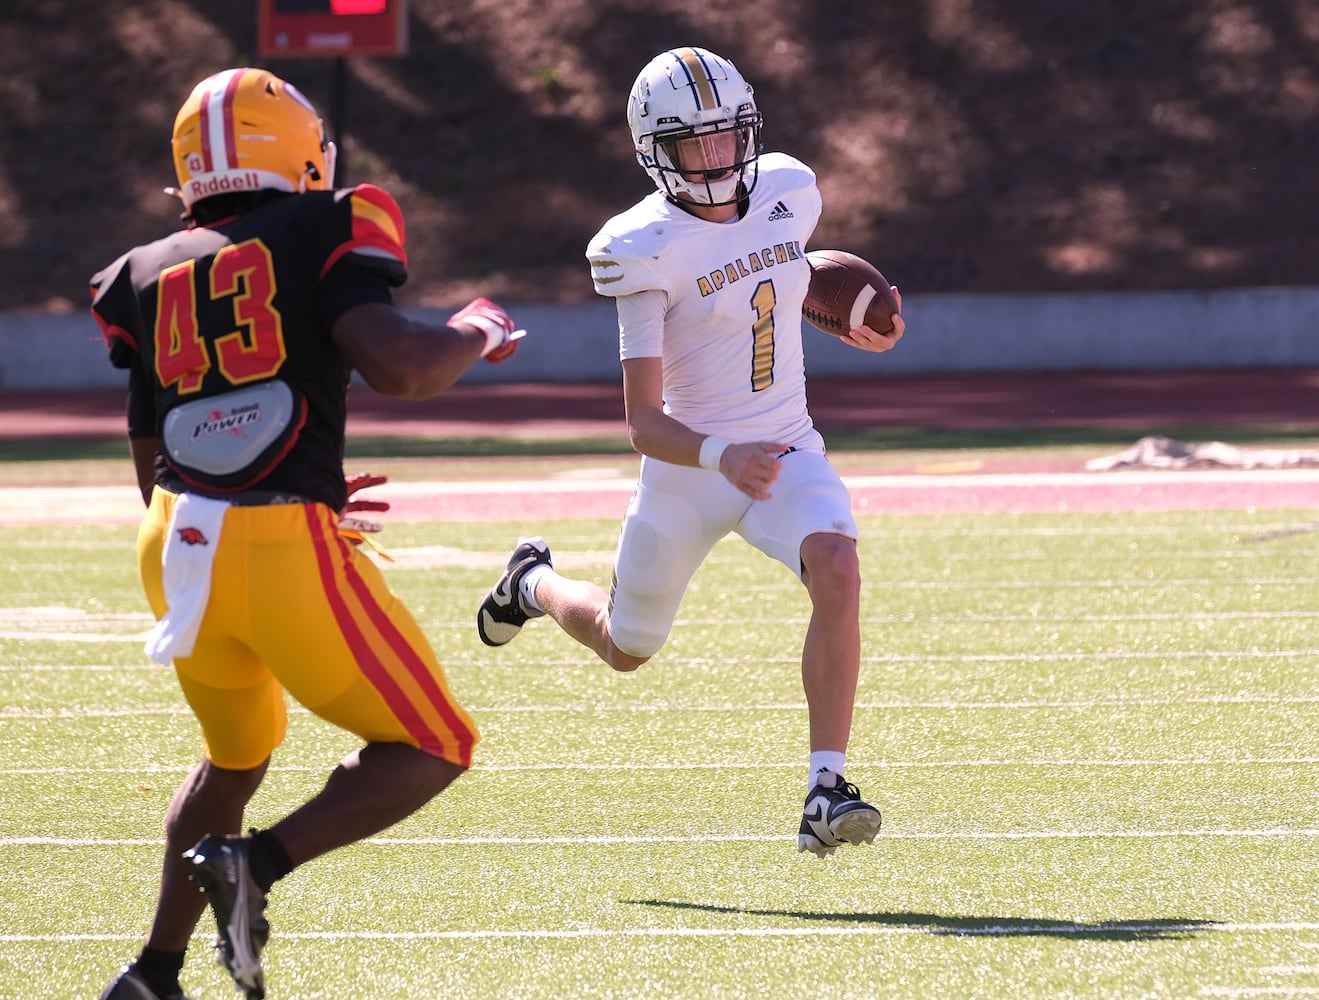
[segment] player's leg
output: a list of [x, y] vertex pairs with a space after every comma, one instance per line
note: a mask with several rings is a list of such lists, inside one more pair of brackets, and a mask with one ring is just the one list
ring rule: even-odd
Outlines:
[[511, 641], [528, 620], [548, 615], [571, 637], [592, 651], [607, 664], [620, 671], [636, 670], [648, 657], [627, 655], [615, 645], [610, 635], [607, 620], [609, 599], [605, 591], [593, 582], [564, 576], [554, 570], [550, 548], [542, 537], [522, 538], [508, 561], [505, 572], [483, 599], [478, 608], [477, 621], [478, 635], [487, 646], [501, 646]]
[[328, 852], [379, 833], [421, 809], [467, 769], [407, 743], [378, 741], [369, 743], [340, 761], [319, 793], [267, 829], [286, 850], [289, 871]]
[[323, 507], [291, 508], [300, 525], [280, 529], [258, 522], [253, 530], [276, 536], [282, 530], [295, 536], [285, 548], [268, 540], [251, 554], [251, 642], [291, 696], [320, 717], [363, 738], [364, 747], [340, 761], [320, 793], [270, 828], [294, 866], [390, 827], [426, 804], [469, 766], [478, 735], [475, 724], [449, 691], [444, 673], [424, 633], [371, 560], [339, 537], [331, 511]]
[[881, 827], [880, 811], [862, 800], [860, 791], [843, 777], [846, 749], [850, 736], [860, 664], [859, 594], [860, 578], [855, 539], [827, 532], [816, 532], [802, 542], [802, 577], [813, 606], [803, 649], [802, 674], [809, 712], [811, 751], [807, 795], [797, 847], [824, 857], [841, 843], [871, 843]]
[[248, 1000], [264, 997], [265, 975], [261, 957], [270, 933], [265, 913], [268, 894], [275, 882], [309, 860], [383, 830], [420, 808], [466, 769], [406, 743], [372, 742], [342, 761], [316, 796], [270, 827], [245, 834], [212, 834], [204, 837], [182, 855], [194, 880], [203, 890], [216, 920], [222, 961]]
[[283, 741], [287, 722], [283, 688], [245, 643], [230, 636], [234, 587], [227, 563], [235, 552], [222, 541], [215, 565], [211, 604], [192, 655], [174, 661], [180, 685], [200, 725], [208, 757], [194, 772], [195, 786], [185, 785], [172, 805], [167, 868], [180, 895], [188, 894], [193, 925], [207, 903], [215, 916], [221, 960], [248, 998], [264, 996], [264, 980], [259, 956], [270, 932], [264, 913], [267, 891], [273, 880], [264, 851], [255, 864], [247, 851], [219, 850], [220, 845], [251, 840], [242, 835], [244, 809], [266, 771], [272, 751]]
[[210, 833], [236, 833], [242, 830], [243, 816], [247, 804], [263, 779], [268, 761], [254, 768], [242, 770], [221, 769], [207, 759], [196, 765], [175, 793], [167, 813], [165, 858], [158, 901], [147, 944], [152, 947], [183, 949], [205, 906], [205, 899], [190, 878], [189, 866], [181, 860], [184, 852]]
[[[166, 817], [166, 842], [156, 908], [144, 948], [137, 958], [120, 972], [103, 994], [103, 1000], [139, 1000], [146, 988], [163, 1000], [182, 1000], [178, 980], [190, 938], [208, 902], [191, 879], [192, 865], [183, 856], [185, 850], [210, 833], [231, 834], [241, 830], [245, 807], [264, 777], [270, 751], [284, 733], [285, 715], [281, 688], [245, 646], [225, 635], [222, 623], [212, 621], [199, 637], [191, 656], [174, 661], [180, 686], [201, 727], [209, 756], [192, 769], [173, 795]], [[157, 616], [166, 610], [161, 555], [175, 497], [157, 489], [138, 535], [138, 559], [144, 590]], [[235, 740], [243, 745], [256, 733], [256, 749], [245, 749], [234, 757]], [[222, 679], [216, 687], [210, 680], [212, 674]], [[210, 756], [218, 749], [220, 763]]]
[[184, 851], [212, 831], [241, 831], [244, 808], [264, 777], [265, 765], [245, 770], [222, 769], [205, 760], [196, 765], [174, 793], [166, 817], [166, 840], [156, 907], [144, 947], [135, 959], [122, 970], [102, 995], [102, 1000], [142, 1000], [144, 987], [161, 1000], [184, 1000], [178, 980], [192, 933], [208, 902], [191, 879], [191, 864], [183, 859]]
[[[382, 830], [420, 808], [466, 769], [478, 737], [474, 724], [449, 693], [443, 672], [421, 629], [387, 585], [375, 564], [339, 537], [334, 513], [319, 505], [232, 508], [226, 516], [221, 551], [216, 555], [211, 605], [199, 639], [199, 647], [213, 628], [223, 627], [240, 636], [290, 695], [316, 714], [362, 738], [366, 746], [341, 762], [319, 793], [272, 826], [247, 836], [213, 834], [187, 852], [195, 879], [206, 891], [220, 931], [224, 961], [236, 983], [252, 998], [264, 995], [264, 975], [259, 958], [269, 932], [263, 913], [270, 885], [308, 860]], [[283, 736], [255, 713], [252, 725], [231, 717], [208, 742], [212, 763], [239, 767], [251, 756], [268, 754]], [[211, 682], [218, 685], [224, 673], [212, 670]]]
[[692, 577], [718, 541], [726, 535], [748, 505], [748, 499], [729, 484], [717, 471], [676, 466], [648, 461], [643, 466], [643, 476], [622, 525], [614, 563], [609, 605], [601, 617], [610, 646], [627, 657], [644, 659], [657, 653], [667, 640]]
[[860, 571], [855, 538], [830, 532], [815, 532], [801, 541], [801, 578], [811, 600], [811, 613], [803, 646], [802, 661], [803, 686], [810, 712], [810, 747], [813, 752], [828, 751], [845, 754], [849, 740], [860, 665]]
[[850, 497], [838, 474], [821, 454], [795, 451], [785, 457], [772, 499], [755, 505], [738, 529], [753, 545], [784, 564], [802, 579], [813, 604], [802, 653], [802, 679], [808, 707], [810, 752], [806, 800], [798, 841], [798, 847], [826, 857], [841, 843], [870, 843], [881, 823], [879, 810], [861, 800], [859, 791], [843, 777], [860, 666], [860, 574], [856, 548], [857, 529], [850, 512]]
[[617, 671], [630, 673], [648, 661], [650, 654], [641, 655], [624, 652], [615, 642], [608, 623], [609, 599], [607, 593], [594, 582], [566, 577], [553, 571], [539, 575], [533, 582], [528, 603], [537, 608], [557, 622], [567, 635], [594, 652], [601, 660]]
[[665, 644], [690, 579], [716, 542], [727, 533], [745, 509], [749, 501], [713, 470], [680, 467], [645, 459], [639, 484], [622, 524], [609, 594], [591, 582], [566, 577], [554, 571], [547, 554], [544, 565], [530, 567], [517, 582], [518, 599], [530, 615], [548, 614], [570, 635], [618, 671], [634, 671]]

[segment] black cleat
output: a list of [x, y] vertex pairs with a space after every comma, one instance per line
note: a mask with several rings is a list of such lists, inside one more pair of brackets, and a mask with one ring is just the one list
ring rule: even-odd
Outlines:
[[878, 809], [861, 800], [859, 790], [832, 771], [821, 770], [817, 783], [806, 798], [798, 839], [798, 852], [810, 851], [821, 858], [831, 855], [837, 847], [843, 844], [871, 844], [881, 827], [881, 816]]
[[182, 856], [193, 864], [192, 878], [206, 894], [217, 923], [218, 934], [215, 946], [219, 954], [218, 959], [248, 1000], [265, 1000], [264, 978], [260, 955], [269, 938], [269, 925], [264, 915], [266, 896], [251, 875], [249, 862], [250, 836], [208, 836]]
[[122, 968], [118, 974], [101, 995], [100, 1000], [188, 1000], [180, 988], [162, 994], [155, 991], [146, 981], [132, 962]]
[[541, 537], [521, 540], [509, 560], [504, 574], [479, 605], [477, 620], [478, 634], [485, 645], [496, 647], [506, 644], [514, 638], [529, 618], [542, 616], [543, 612], [530, 612], [526, 610], [519, 591], [521, 580], [533, 568], [540, 565], [552, 566], [549, 547]]

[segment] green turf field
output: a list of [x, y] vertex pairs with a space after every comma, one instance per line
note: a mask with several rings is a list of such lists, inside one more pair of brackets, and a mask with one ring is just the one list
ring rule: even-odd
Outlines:
[[[474, 770], [418, 815], [374, 840], [312, 863], [275, 887], [266, 976], [270, 998], [837, 998], [1286, 997], [1319, 995], [1319, 536], [1312, 511], [1108, 514], [867, 517], [863, 521], [865, 658], [847, 774], [885, 814], [880, 839], [822, 861], [794, 850], [805, 780], [805, 711], [797, 667], [808, 602], [784, 571], [735, 539], [721, 544], [696, 578], [669, 646], [637, 675], [615, 676], [543, 621], [497, 652], [478, 643], [472, 613], [520, 533], [544, 533], [562, 570], [607, 581], [616, 523], [391, 524], [381, 539], [400, 559], [386, 573], [422, 622], [484, 734]], [[0, 557], [0, 999], [93, 998], [138, 946], [153, 902], [163, 807], [198, 750], [195, 729], [167, 670], [149, 664], [140, 647], [149, 622], [132, 563], [132, 527], [23, 528]], [[260, 826], [312, 791], [353, 742], [294, 707], [289, 735], [248, 818]], [[235, 996], [202, 926], [183, 978], [193, 1000]]]

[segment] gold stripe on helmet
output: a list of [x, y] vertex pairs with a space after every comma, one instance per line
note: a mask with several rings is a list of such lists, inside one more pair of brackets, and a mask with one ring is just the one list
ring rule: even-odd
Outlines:
[[698, 110], [711, 110], [719, 105], [709, 74], [697, 52], [691, 48], [684, 49], [674, 50], [674, 54], [683, 62], [694, 87], [699, 105]]

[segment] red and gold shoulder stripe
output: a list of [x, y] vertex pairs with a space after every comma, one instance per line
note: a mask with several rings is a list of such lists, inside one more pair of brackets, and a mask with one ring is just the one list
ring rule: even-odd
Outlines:
[[370, 247], [396, 257], [406, 266], [407, 260], [405, 245], [405, 224], [401, 210], [393, 198], [382, 189], [370, 184], [362, 184], [353, 189], [351, 196], [352, 216], [352, 241], [355, 247]]

